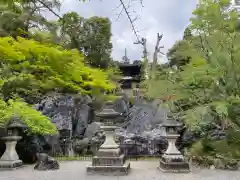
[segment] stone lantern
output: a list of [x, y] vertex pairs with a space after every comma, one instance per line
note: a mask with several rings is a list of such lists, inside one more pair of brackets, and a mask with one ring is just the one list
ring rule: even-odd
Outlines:
[[111, 173], [115, 175], [127, 175], [130, 169], [130, 163], [125, 161], [125, 157], [124, 155], [120, 153], [120, 149], [119, 145], [115, 142], [114, 137], [114, 131], [118, 128], [116, 125], [121, 115], [113, 109], [113, 106], [112, 102], [107, 102], [104, 108], [103, 109], [97, 116], [102, 124], [101, 129], [105, 132], [106, 136], [105, 142], [101, 145], [98, 151], [92, 160], [92, 164], [88, 166], [87, 167], [87, 172], [90, 173], [103, 173], [103, 174], [107, 173]]
[[124, 120], [120, 113], [116, 111], [115, 111], [113, 102], [111, 101], [107, 101], [109, 102], [105, 103], [104, 107], [101, 112], [100, 111], [97, 115], [96, 113], [97, 122], [98, 121], [104, 125], [105, 126], [117, 126], [122, 124]]
[[188, 162], [186, 162], [183, 156], [179, 150], [177, 149], [175, 144], [177, 139], [177, 138], [181, 135], [177, 134], [177, 128], [181, 127], [183, 125], [182, 124], [175, 121], [173, 117], [169, 115], [167, 121], [163, 124], [163, 128], [164, 126], [166, 130], [166, 136], [168, 143], [168, 147], [166, 151], [164, 153], [160, 160], [160, 165], [159, 169], [164, 172], [189, 172], [190, 170]]
[[23, 137], [19, 136], [19, 131], [24, 128], [26, 127], [23, 124], [17, 116], [12, 116], [8, 124], [7, 125], [7, 136], [2, 138], [5, 142], [6, 146], [6, 149], [0, 160], [0, 169], [10, 169], [17, 168], [21, 166], [22, 166], [22, 160], [20, 160], [15, 148], [17, 143], [17, 142]]

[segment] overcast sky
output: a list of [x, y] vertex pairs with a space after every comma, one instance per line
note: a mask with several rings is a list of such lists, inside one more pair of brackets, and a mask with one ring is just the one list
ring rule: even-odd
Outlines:
[[[133, 2], [131, 3], [132, 7], [128, 11], [135, 11], [132, 17], [138, 15], [140, 19], [135, 22], [135, 25], [139, 31], [139, 36], [147, 38], [147, 46], [149, 53], [150, 59], [156, 42], [156, 37], [158, 32], [163, 34], [162, 45], [166, 46], [163, 50], [164, 54], [173, 45], [175, 41], [182, 38], [183, 32], [185, 28], [188, 24], [192, 13], [196, 6], [197, 0], [143, 0], [144, 7], [141, 7], [140, 3], [138, 3], [138, 0], [131, 0]], [[75, 11], [80, 15], [84, 17], [97, 16], [101, 16], [108, 17], [112, 22], [112, 35], [113, 51], [112, 55], [114, 60], [120, 60], [124, 54], [124, 49], [127, 48], [127, 53], [129, 57], [132, 61], [141, 59], [142, 53], [142, 47], [139, 45], [134, 45], [133, 43], [136, 39], [126, 15], [123, 13], [118, 20], [118, 15], [121, 9], [116, 9], [119, 4], [120, 0], [95, 0], [87, 1], [84, 3], [78, 1], [80, 0], [62, 0], [61, 14], [71, 11]], [[165, 61], [163, 56], [159, 61]], [[124, 0], [125, 3], [128, 4], [129, 0]]]

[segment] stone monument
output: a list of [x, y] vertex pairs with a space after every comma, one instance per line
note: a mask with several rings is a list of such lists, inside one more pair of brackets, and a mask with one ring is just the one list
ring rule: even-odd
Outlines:
[[115, 175], [127, 175], [130, 169], [130, 163], [126, 161], [125, 157], [124, 155], [120, 153], [120, 149], [119, 145], [115, 143], [114, 136], [114, 130], [118, 128], [117, 127], [116, 124], [120, 121], [121, 117], [119, 113], [114, 110], [112, 102], [107, 102], [104, 109], [97, 115], [97, 116], [104, 125], [100, 127], [105, 131], [106, 137], [105, 142], [101, 145], [98, 151], [92, 160], [92, 164], [88, 166], [87, 167], [87, 172], [90, 173], [110, 174]]
[[160, 160], [160, 165], [159, 169], [164, 172], [189, 172], [190, 170], [189, 163], [185, 161], [184, 157], [183, 156], [179, 150], [176, 147], [175, 143], [177, 139], [180, 135], [176, 131], [179, 126], [180, 128], [182, 124], [179, 123], [175, 121], [173, 117], [170, 115], [169, 114], [167, 121], [162, 125], [165, 127], [166, 131], [166, 136], [168, 143], [168, 147], [166, 151], [164, 153]]
[[5, 141], [6, 147], [5, 151], [0, 160], [0, 169], [14, 169], [19, 167], [22, 166], [22, 160], [20, 160], [15, 148], [17, 148], [16, 147], [17, 142], [23, 137], [19, 136], [19, 130], [25, 127], [17, 116], [12, 116], [7, 126], [7, 136], [2, 138]]

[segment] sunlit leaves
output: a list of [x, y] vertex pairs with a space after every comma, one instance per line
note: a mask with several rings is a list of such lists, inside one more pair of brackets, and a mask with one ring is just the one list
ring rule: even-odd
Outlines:
[[35, 110], [34, 107], [29, 106], [28, 104], [20, 100], [16, 100], [18, 101], [10, 101], [8, 102], [9, 106], [9, 111], [11, 115], [14, 114], [18, 115], [28, 127], [30, 132], [32, 133], [39, 134], [52, 134], [56, 133], [56, 126], [51, 122], [49, 118], [41, 114], [41, 112]]
[[[55, 126], [51, 123], [49, 119], [24, 102], [12, 100], [10, 100], [20, 96], [31, 102], [40, 96], [52, 91], [64, 93], [73, 93], [90, 94], [94, 95], [102, 90], [110, 90], [116, 86], [111, 81], [109, 76], [110, 72], [92, 68], [85, 65], [83, 57], [77, 50], [65, 50], [61, 47], [50, 45], [45, 45], [33, 40], [27, 40], [19, 37], [17, 41], [10, 37], [0, 38], [0, 47], [1, 69], [0, 74], [1, 78], [0, 85], [0, 92], [2, 96], [0, 99], [0, 123], [2, 126], [6, 122], [13, 111], [16, 111], [21, 118], [28, 126], [31, 132], [37, 133], [48, 134], [55, 132]], [[10, 99], [7, 103], [2, 100]]]
[[[108, 82], [109, 78], [108, 74], [104, 72], [97, 69], [93, 69], [84, 65], [83, 56], [79, 54], [76, 50], [71, 51], [61, 50], [61, 48], [45, 45], [40, 44], [35, 41], [30, 40], [26, 40], [21, 38], [17, 41], [10, 38], [1, 39], [0, 51], [2, 55], [3, 62], [8, 63], [13, 66], [13, 71], [19, 72], [20, 71], [26, 74], [31, 74], [34, 78], [37, 83], [39, 80], [39, 85], [44, 87], [45, 81], [48, 80], [48, 83], [52, 79], [53, 83], [49, 83], [56, 85], [56, 83], [60, 83], [60, 87], [66, 85], [67, 89], [72, 88], [72, 91], [85, 91], [83, 83], [88, 84], [92, 88], [99, 88], [108, 89], [112, 87], [111, 83]], [[60, 78], [63, 82], [56, 80]]]
[[15, 100], [17, 101], [9, 100], [7, 103], [0, 99], [0, 116], [1, 114], [0, 121], [0, 126], [4, 126], [11, 117], [11, 116], [16, 115], [28, 126], [28, 129], [29, 133], [42, 134], [52, 134], [56, 133], [56, 127], [50, 120], [50, 119], [45, 116], [40, 113], [42, 112], [37, 111], [32, 107], [23, 101], [21, 100]]

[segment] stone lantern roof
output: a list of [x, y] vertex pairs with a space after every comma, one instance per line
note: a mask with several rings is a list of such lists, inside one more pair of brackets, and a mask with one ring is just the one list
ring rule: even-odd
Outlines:
[[12, 129], [16, 128], [17, 129], [21, 129], [26, 128], [26, 125], [23, 124], [18, 116], [14, 115], [10, 118], [10, 119], [8, 123], [6, 128], [8, 129]]
[[112, 101], [108, 101], [105, 105], [101, 112], [100, 111], [97, 115], [96, 113], [96, 116], [100, 117], [104, 118], [102, 117], [108, 118], [120, 116], [120, 113], [116, 111], [115, 110], [113, 106], [113, 102]]
[[167, 116], [167, 120], [162, 124], [164, 127], [181, 127], [182, 125], [183, 124], [179, 122], [174, 119], [172, 114], [170, 114]]

